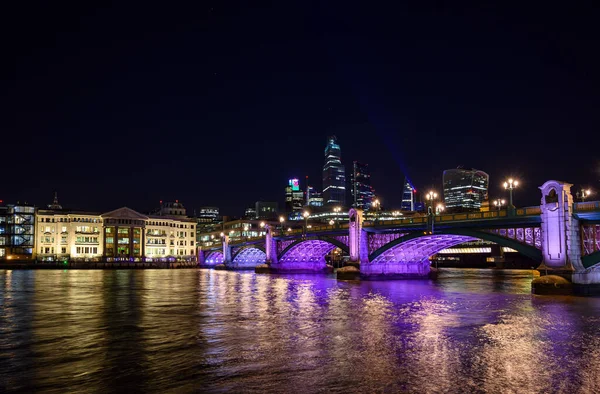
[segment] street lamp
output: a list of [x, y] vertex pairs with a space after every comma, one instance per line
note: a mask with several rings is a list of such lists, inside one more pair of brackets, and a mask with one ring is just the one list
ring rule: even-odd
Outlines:
[[500, 211], [502, 206], [505, 205], [506, 201], [503, 199], [496, 199], [495, 201], [494, 199], [493, 205], [497, 207], [498, 211]]
[[590, 189], [581, 189], [580, 191], [576, 193], [576, 197], [580, 199], [581, 199], [582, 202], [585, 202], [585, 199], [592, 194]]
[[379, 211], [380, 207], [380, 200], [376, 198], [372, 203], [372, 205], [375, 209], [375, 224], [378, 224]]
[[[339, 214], [337, 213], [341, 212], [341, 207], [337, 206], [333, 208], [334, 214]], [[339, 223], [339, 218], [335, 218], [339, 215], [334, 215], [334, 219], [332, 219], [332, 221], [337, 220]], [[335, 224], [335, 222], [330, 224], [333, 224], [331, 225]]]
[[303, 216], [305, 220], [304, 232], [305, 238], [307, 234], [308, 218], [310, 215], [310, 213], [308, 211], [304, 211], [303, 214]]
[[514, 180], [510, 177], [507, 181], [503, 183], [505, 189], [509, 190], [509, 204], [508, 208], [512, 215], [514, 213], [513, 196], [513, 189], [515, 189], [518, 185], [519, 184], [518, 180]]
[[445, 208], [443, 204], [439, 203], [441, 204], [437, 204], [436, 209], [436, 214], [438, 214], [438, 215], [442, 212], [443, 212]]
[[336, 223], [334, 221], [332, 218], [329, 222], [329, 225], [332, 226]]
[[435, 212], [433, 206], [434, 201], [437, 199], [437, 193], [432, 191], [429, 191], [426, 195], [426, 199], [428, 203], [427, 211], [430, 222], [431, 222], [430, 227], [431, 228], [430, 232], [433, 233], [434, 229], [435, 216]]
[[280, 224], [280, 228], [282, 235], [283, 233], [283, 229], [285, 220], [284, 216], [280, 216], [279, 218]]

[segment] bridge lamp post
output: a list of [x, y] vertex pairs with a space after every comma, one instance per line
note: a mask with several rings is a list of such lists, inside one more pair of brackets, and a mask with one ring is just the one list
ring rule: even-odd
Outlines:
[[[333, 210], [335, 214], [339, 213], [340, 211], [341, 213], [341, 207], [337, 206], [333, 208]], [[337, 216], [337, 215], [334, 215], [334, 219]], [[338, 221], [339, 223], [339, 218]], [[338, 227], [337, 225], [336, 227]]]
[[497, 208], [498, 211], [500, 211], [502, 206], [504, 206], [506, 202], [504, 199], [495, 199], [493, 203]]
[[432, 191], [430, 191], [426, 194], [426, 198], [428, 202], [428, 216], [430, 217], [431, 223], [431, 228], [430, 232], [433, 233], [434, 229], [434, 223], [435, 219], [434, 216], [435, 214], [433, 206], [434, 201], [437, 199], [437, 193]]
[[376, 198], [372, 203], [372, 205], [375, 209], [375, 223], [377, 226], [378, 222], [380, 205], [380, 200]]
[[440, 203], [441, 204], [437, 204], [436, 209], [436, 214], [438, 215], [442, 213], [445, 209], [444, 205]]
[[305, 219], [304, 232], [304, 236], [306, 239], [307, 234], [308, 218], [310, 215], [311, 214], [307, 211], [304, 211], [303, 214], [304, 219]]
[[576, 197], [580, 199], [581, 199], [582, 202], [585, 202], [585, 199], [591, 195], [591, 190], [589, 189], [581, 189], [580, 191], [576, 193]]
[[504, 182], [504, 188], [508, 190], [509, 190], [509, 204], [508, 208], [511, 213], [511, 215], [514, 215], [514, 210], [515, 208], [513, 204], [513, 189], [514, 189], [518, 186], [519, 182], [516, 180], [511, 179], [513, 178], [509, 178], [508, 181]]
[[280, 228], [282, 236], [284, 231], [284, 229], [283, 231], [285, 219], [284, 216], [280, 216], [279, 218], [280, 224]]

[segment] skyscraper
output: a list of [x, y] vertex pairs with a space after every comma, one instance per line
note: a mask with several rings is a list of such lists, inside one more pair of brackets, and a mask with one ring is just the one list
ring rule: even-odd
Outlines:
[[370, 172], [367, 164], [364, 164], [354, 160], [353, 165], [353, 170], [351, 176], [351, 182], [352, 188], [351, 192], [353, 199], [353, 204], [355, 207], [366, 211], [370, 209], [375, 196], [374, 191], [371, 185], [370, 176]]
[[446, 211], [451, 212], [458, 212], [479, 211], [483, 202], [488, 199], [488, 193], [489, 175], [482, 171], [474, 169], [468, 169], [458, 168], [444, 171], [443, 175], [444, 195], [444, 200]]
[[325, 151], [325, 164], [323, 168], [323, 197], [325, 205], [336, 205], [345, 206], [346, 194], [345, 169], [344, 165], [341, 162], [341, 151], [335, 136], [329, 136]]
[[304, 196], [299, 184], [298, 178], [288, 179], [288, 185], [285, 189], [286, 194], [285, 201], [286, 208], [286, 212], [289, 213], [296, 211], [300, 211], [303, 209], [304, 201]]
[[416, 211], [416, 189], [408, 179], [406, 176], [404, 179], [404, 184], [403, 189], [402, 196], [401, 211]]

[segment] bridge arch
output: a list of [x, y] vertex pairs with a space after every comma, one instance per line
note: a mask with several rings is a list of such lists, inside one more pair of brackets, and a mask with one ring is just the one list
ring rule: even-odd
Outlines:
[[472, 241], [480, 239], [490, 241], [503, 246], [509, 247], [539, 263], [543, 261], [542, 251], [530, 245], [492, 233], [468, 229], [452, 229], [439, 231], [434, 234], [430, 234], [421, 232], [412, 233], [396, 239], [373, 252], [369, 257], [370, 264], [386, 263], [391, 262], [401, 262], [407, 264], [416, 264], [425, 262], [430, 256], [435, 254], [442, 250], [468, 241]]
[[232, 256], [232, 260], [233, 266], [240, 268], [254, 268], [260, 264], [264, 264], [266, 259], [266, 254], [264, 246], [254, 245], [248, 245], [242, 247], [235, 251], [234, 255]]
[[283, 269], [316, 271], [325, 269], [326, 265], [325, 256], [337, 247], [348, 253], [349, 249], [347, 245], [334, 238], [323, 236], [309, 236], [309, 237], [298, 240], [287, 246], [278, 256], [278, 266]]
[[205, 258], [205, 265], [215, 266], [219, 264], [223, 264], [224, 260], [224, 257], [222, 251], [218, 250], [214, 250], [206, 253]]

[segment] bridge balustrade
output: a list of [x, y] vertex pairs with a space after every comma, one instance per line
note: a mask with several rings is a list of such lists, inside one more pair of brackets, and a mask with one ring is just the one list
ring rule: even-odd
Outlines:
[[587, 202], [582, 202], [574, 203], [573, 205], [573, 209], [575, 212], [582, 211], [589, 211], [600, 210], [600, 201], [591, 201]]

